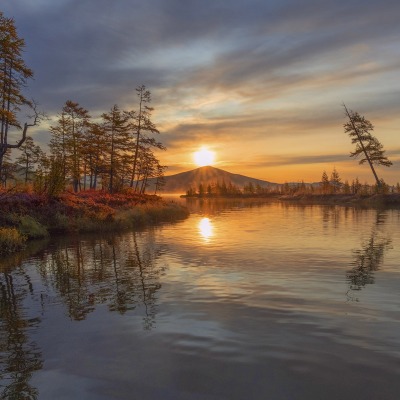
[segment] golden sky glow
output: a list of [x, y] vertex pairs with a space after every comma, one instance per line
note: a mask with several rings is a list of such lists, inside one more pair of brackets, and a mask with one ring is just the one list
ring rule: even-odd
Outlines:
[[[372, 183], [374, 179], [367, 165], [360, 165], [348, 156], [354, 147], [342, 128], [345, 121], [343, 102], [373, 123], [375, 136], [380, 140], [393, 164], [391, 168], [377, 167], [378, 175], [393, 185], [400, 180], [400, 57], [399, 2], [384, 0], [378, 2], [326, 0], [322, 2], [307, 0], [269, 1], [247, 0], [183, 2], [148, 0], [138, 7], [137, 1], [125, 0], [92, 4], [86, 1], [77, 8], [72, 0], [52, 1], [13, 0], [2, 5], [5, 15], [14, 18], [20, 35], [27, 40], [24, 55], [36, 78], [29, 84], [27, 97], [34, 97], [51, 120], [30, 133], [41, 146], [50, 141], [48, 125], [54, 124], [66, 99], [77, 102], [96, 118], [116, 104], [123, 110], [138, 109], [134, 88], [144, 83], [152, 94], [152, 119], [161, 133], [157, 138], [168, 150], [157, 154], [162, 165], [168, 166], [167, 176], [208, 164], [235, 173], [278, 183], [298, 181], [319, 182], [324, 169], [329, 175], [335, 167], [344, 180], [357, 178]], [[195, 161], [192, 156], [204, 144], [219, 156], [215, 161]], [[53, 15], [63, 15], [62, 19], [55, 20]]]

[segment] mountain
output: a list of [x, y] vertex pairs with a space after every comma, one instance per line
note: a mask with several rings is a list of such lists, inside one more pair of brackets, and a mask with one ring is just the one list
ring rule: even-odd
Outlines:
[[[239, 174], [235, 174], [210, 166], [205, 166], [189, 171], [168, 176], [165, 176], [165, 181], [166, 183], [162, 191], [164, 193], [177, 193], [184, 194], [191, 187], [197, 189], [200, 183], [206, 186], [217, 182], [221, 183], [224, 181], [227, 185], [231, 183], [236, 186], [241, 188], [250, 182], [254, 185], [258, 184], [262, 187], [275, 186], [278, 184], [245, 176]], [[154, 180], [150, 180], [150, 185], [147, 192], [151, 193], [154, 184]]]

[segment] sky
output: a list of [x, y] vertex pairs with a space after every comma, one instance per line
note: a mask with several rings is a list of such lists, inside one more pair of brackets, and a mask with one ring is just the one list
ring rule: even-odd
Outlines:
[[215, 152], [215, 167], [272, 182], [319, 181], [324, 170], [330, 174], [335, 167], [344, 181], [356, 178], [372, 183], [373, 177], [367, 165], [362, 165], [348, 156], [353, 146], [343, 127], [345, 120], [343, 105], [362, 114], [373, 123], [375, 136], [382, 142], [393, 167], [378, 167], [378, 174], [392, 185], [400, 181], [400, 1], [393, 0], [112, 0], [4, 0], [0, 8], [6, 17], [13, 17], [20, 36], [25, 39], [24, 59], [35, 75], [24, 93], [37, 101], [51, 119], [31, 133], [36, 142], [45, 145], [49, 140], [48, 126], [54, 123], [66, 100], [77, 102], [95, 118], [116, 104], [124, 110], [137, 109], [136, 87], [144, 84], [152, 93], [152, 119], [161, 133], [158, 138], [168, 149], [157, 155], [163, 165], [168, 165], [167, 175], [194, 169], [193, 153], [203, 146]]

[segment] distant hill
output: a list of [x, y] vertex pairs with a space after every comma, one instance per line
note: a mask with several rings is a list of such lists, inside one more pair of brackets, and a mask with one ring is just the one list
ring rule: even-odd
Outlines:
[[[262, 187], [279, 186], [279, 184], [253, 178], [238, 174], [234, 174], [211, 166], [205, 166], [189, 171], [168, 176], [165, 176], [166, 183], [162, 191], [165, 193], [177, 193], [184, 194], [190, 187], [197, 188], [200, 183], [206, 186], [217, 182], [222, 183], [223, 181], [227, 184], [231, 183], [237, 187], [241, 188], [250, 182], [254, 185], [258, 184]], [[150, 179], [150, 185], [146, 192], [150, 193], [154, 184]]]

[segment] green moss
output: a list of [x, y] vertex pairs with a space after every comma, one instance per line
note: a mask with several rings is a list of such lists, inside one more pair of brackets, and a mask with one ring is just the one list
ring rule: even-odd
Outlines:
[[24, 215], [19, 218], [18, 228], [21, 233], [29, 238], [35, 239], [38, 238], [43, 238], [48, 236], [48, 232], [45, 226], [41, 224], [34, 218], [28, 215]]

